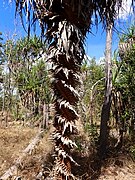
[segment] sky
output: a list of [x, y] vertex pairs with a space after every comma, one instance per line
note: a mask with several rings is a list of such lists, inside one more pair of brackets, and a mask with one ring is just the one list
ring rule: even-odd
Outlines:
[[[26, 35], [26, 34], [21, 24], [20, 19], [19, 17], [15, 18], [15, 7], [14, 3], [9, 3], [11, 0], [10, 1], [6, 0], [0, 0], [0, 32], [4, 33], [3, 34], [4, 39], [15, 38], [19, 38]], [[104, 58], [105, 47], [106, 35], [105, 30], [104, 32], [101, 24], [98, 26], [98, 30], [97, 31], [96, 27], [92, 27], [91, 32], [92, 30], [92, 34], [88, 33], [90, 34], [88, 35], [85, 43], [86, 45], [85, 47], [87, 55], [90, 57], [94, 57], [98, 60], [102, 59], [103, 56]], [[131, 0], [127, 0], [127, 4], [126, 2], [125, 4], [126, 0], [123, 0], [123, 8], [120, 12], [119, 19], [116, 24], [116, 28], [120, 31], [127, 27], [126, 26], [130, 24], [131, 20], [130, 20], [128, 15], [129, 15]], [[118, 33], [114, 32], [113, 31], [113, 36], [112, 49], [113, 51], [117, 48], [119, 39], [118, 37]]]

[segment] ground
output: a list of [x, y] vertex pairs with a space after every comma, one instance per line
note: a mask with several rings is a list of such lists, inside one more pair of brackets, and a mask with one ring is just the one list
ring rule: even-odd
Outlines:
[[[81, 127], [79, 124], [79, 128], [81, 132], [76, 140], [79, 146], [79, 148], [74, 151], [73, 156], [80, 166], [74, 167], [73, 170], [74, 174], [78, 177], [79, 180], [120, 180], [135, 180], [135, 164], [131, 157], [125, 152], [112, 153], [107, 159], [101, 162], [96, 157], [96, 152], [93, 147], [90, 146], [89, 138], [87, 136], [80, 127]], [[35, 128], [25, 127], [21, 125], [15, 123], [10, 125], [7, 127], [1, 126], [0, 129], [0, 176], [4, 174], [8, 168], [12, 166], [16, 160], [21, 154], [21, 153], [28, 145], [38, 132], [39, 128]], [[31, 154], [27, 154], [22, 160], [18, 169], [18, 177], [20, 176], [22, 180], [32, 180], [36, 179], [37, 175], [44, 169], [44, 173], [47, 175], [50, 171], [53, 165], [53, 156], [52, 158], [53, 150], [53, 144], [50, 139], [50, 135], [52, 132], [51, 126], [50, 129], [44, 133], [44, 136]], [[13, 179], [15, 178], [10, 178]]]
[[[36, 135], [39, 131], [39, 128], [36, 128], [24, 127], [20, 125], [11, 125], [7, 127], [0, 127], [0, 176], [4, 174], [16, 161], [18, 157], [20, 157], [23, 151], [28, 145]], [[18, 176], [21, 176], [23, 180], [30, 180], [34, 179], [41, 170], [44, 163], [49, 155], [49, 153], [52, 153], [52, 149], [53, 145], [51, 141], [49, 139], [50, 134], [49, 136], [50, 130], [47, 134], [45, 131], [42, 141], [37, 145], [32, 153], [25, 156], [22, 160], [19, 167], [18, 168]]]

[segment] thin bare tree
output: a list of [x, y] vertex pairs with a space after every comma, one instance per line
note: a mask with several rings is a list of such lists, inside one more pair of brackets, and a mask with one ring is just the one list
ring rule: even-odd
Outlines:
[[111, 66], [112, 52], [112, 24], [109, 24], [106, 29], [106, 43], [105, 60], [105, 75], [106, 73], [105, 82], [105, 92], [104, 101], [101, 114], [101, 118], [100, 133], [100, 156], [101, 158], [105, 157], [107, 144], [108, 135], [108, 131], [107, 124], [109, 120], [110, 116], [111, 101], [112, 93], [112, 70]]

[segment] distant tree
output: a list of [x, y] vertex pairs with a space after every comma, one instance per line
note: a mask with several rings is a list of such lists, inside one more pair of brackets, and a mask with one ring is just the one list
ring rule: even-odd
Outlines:
[[135, 133], [135, 90], [134, 92], [135, 87], [135, 83], [134, 79], [135, 75], [135, 26], [133, 25], [127, 29], [125, 34], [123, 34], [120, 38], [118, 54], [116, 58], [115, 59], [114, 65], [115, 73], [113, 80], [113, 96], [114, 112], [114, 116], [116, 120], [116, 122], [119, 128], [120, 141], [119, 141], [118, 145], [119, 149], [122, 145], [123, 137], [124, 132], [128, 132], [131, 136], [133, 141], [134, 141]]
[[35, 37], [23, 38], [16, 41], [8, 40], [5, 44], [4, 52], [5, 54], [5, 59], [7, 59], [7, 69], [8, 67], [11, 72], [12, 77], [12, 83], [15, 89], [16, 95], [19, 95], [21, 99], [21, 103], [25, 108], [29, 110], [29, 112], [35, 116], [39, 115], [41, 111], [43, 114], [43, 109], [44, 103], [49, 104], [51, 100], [50, 83], [50, 81], [48, 75], [46, 59], [46, 54], [44, 49], [44, 54], [42, 46], [45, 48], [45, 46], [38, 37], [34, 36]]
[[2, 56], [3, 58], [2, 46], [3, 46], [1, 41], [4, 39], [1, 37], [2, 33], [0, 31], [0, 111], [2, 108], [2, 92], [3, 78], [3, 74], [2, 76], [3, 69], [3, 65]]
[[3, 81], [2, 74], [2, 68], [3, 60], [2, 59], [3, 55], [2, 48], [3, 45], [1, 41], [3, 40], [2, 36], [1, 38], [2, 34], [0, 31], [0, 83], [4, 82]]
[[[85, 117], [83, 118], [87, 125], [87, 122], [91, 127], [99, 118], [98, 114], [99, 115], [101, 111], [101, 107], [102, 103], [104, 86], [104, 79], [105, 75], [104, 70], [104, 65], [100, 63], [99, 64], [97, 63], [95, 58], [93, 58], [89, 60], [87, 59], [82, 65], [82, 74], [81, 78], [83, 83], [82, 84], [81, 88], [82, 100], [80, 103], [81, 103], [82, 107], [80, 107], [80, 110], [82, 110], [82, 115]], [[98, 122], [99, 124], [99, 121]]]

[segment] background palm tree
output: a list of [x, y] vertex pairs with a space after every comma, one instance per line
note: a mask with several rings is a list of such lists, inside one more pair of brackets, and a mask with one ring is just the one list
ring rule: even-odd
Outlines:
[[72, 162], [76, 163], [71, 156], [70, 149], [77, 145], [72, 141], [72, 135], [76, 133], [75, 121], [79, 118], [75, 108], [77, 103], [79, 99], [79, 95], [76, 88], [79, 83], [79, 77], [80, 67], [85, 54], [84, 47], [84, 42], [86, 34], [90, 30], [90, 26], [92, 23], [92, 16], [95, 15], [95, 22], [97, 25], [100, 20], [105, 24], [106, 22], [113, 24], [116, 14], [116, 9], [115, 7], [117, 3], [118, 9], [121, 5], [122, 0], [106, 0], [108, 1], [100, 0], [57, 0], [16, 0], [16, 9], [20, 14], [23, 19], [23, 14], [27, 15], [28, 23], [28, 35], [30, 32], [31, 23], [32, 24], [38, 20], [42, 31], [42, 35], [45, 35], [47, 41], [49, 45], [48, 52], [48, 59], [52, 64], [52, 70], [53, 76], [52, 83], [52, 87], [55, 93], [55, 109], [54, 126], [56, 130], [53, 135], [53, 138], [55, 142], [55, 150], [56, 156], [55, 163], [52, 176], [57, 179], [69, 179], [73, 177], [71, 173], [71, 164]]
[[99, 149], [100, 153], [100, 157], [103, 158], [105, 157], [106, 153], [107, 144], [108, 134], [108, 122], [110, 118], [111, 99], [112, 97], [112, 67], [111, 63], [112, 59], [112, 24], [108, 24], [106, 30], [106, 43], [105, 60], [105, 94], [104, 101], [101, 114], [101, 118], [100, 133], [100, 137], [99, 139], [100, 143], [100, 147]]

